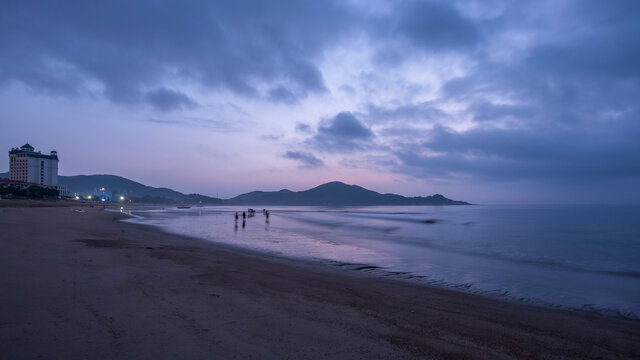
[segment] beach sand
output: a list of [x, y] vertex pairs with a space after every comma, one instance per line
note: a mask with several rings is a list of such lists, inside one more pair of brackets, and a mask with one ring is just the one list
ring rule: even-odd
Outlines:
[[301, 261], [279, 258], [165, 233], [150, 227], [116, 221], [124, 215], [104, 211], [101, 207], [82, 207], [87, 212], [74, 212], [70, 207], [21, 207], [3, 206], [0, 210], [0, 359], [176, 359], [414, 359], [565, 359], [636, 359], [640, 358], [640, 322], [591, 316], [528, 306], [346, 270]]

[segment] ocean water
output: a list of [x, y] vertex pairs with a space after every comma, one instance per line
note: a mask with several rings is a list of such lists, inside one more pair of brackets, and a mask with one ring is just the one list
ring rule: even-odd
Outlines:
[[[395, 277], [528, 303], [640, 320], [640, 206], [493, 206], [475, 205], [471, 206], [402, 206], [333, 208], [313, 207], [269, 207], [270, 217], [263, 216], [262, 207], [255, 207], [258, 212], [243, 223], [241, 213], [245, 207], [195, 207], [188, 209], [169, 208], [162, 210], [136, 211], [131, 221], [157, 226], [167, 231], [284, 256], [312, 260], [352, 270], [371, 272], [375, 276]], [[241, 212], [239, 222], [234, 221], [235, 211]]]

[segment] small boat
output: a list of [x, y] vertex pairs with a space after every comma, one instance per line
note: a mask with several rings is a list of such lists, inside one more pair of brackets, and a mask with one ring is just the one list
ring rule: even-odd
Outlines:
[[191, 206], [186, 206], [180, 205], [182, 206], [177, 206], [178, 209], [189, 209], [190, 207]]

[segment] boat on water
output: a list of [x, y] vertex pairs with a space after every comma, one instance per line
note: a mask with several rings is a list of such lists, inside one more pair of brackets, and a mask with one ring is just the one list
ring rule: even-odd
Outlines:
[[180, 205], [182, 206], [177, 206], [178, 209], [189, 209], [190, 207], [191, 206], [186, 206]]

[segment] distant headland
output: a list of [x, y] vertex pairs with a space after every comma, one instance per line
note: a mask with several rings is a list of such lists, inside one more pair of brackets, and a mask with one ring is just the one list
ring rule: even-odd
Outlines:
[[322, 206], [364, 206], [387, 205], [471, 205], [467, 202], [451, 200], [439, 194], [423, 197], [406, 197], [395, 194], [383, 194], [355, 185], [348, 185], [338, 181], [334, 181], [303, 191], [294, 192], [286, 189], [271, 192], [255, 191], [240, 195], [224, 201], [230, 204], [277, 205]]

